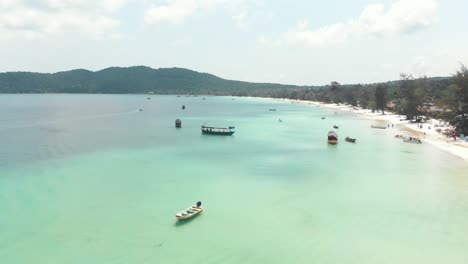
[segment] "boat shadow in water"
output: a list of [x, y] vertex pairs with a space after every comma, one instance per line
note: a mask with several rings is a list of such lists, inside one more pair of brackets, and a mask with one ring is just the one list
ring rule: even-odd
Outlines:
[[192, 222], [192, 221], [196, 221], [196, 219], [200, 218], [204, 214], [201, 214], [197, 215], [191, 218], [184, 220], [179, 220], [174, 223], [175, 228], [176, 227], [180, 227], [188, 224]]

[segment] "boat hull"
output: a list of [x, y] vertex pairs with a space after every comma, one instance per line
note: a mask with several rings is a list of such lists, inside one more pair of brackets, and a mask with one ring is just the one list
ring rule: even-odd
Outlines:
[[[201, 207], [192, 207], [176, 214], [176, 217], [178, 221], [181, 221], [189, 219], [203, 212], [203, 208]], [[189, 211], [190, 210], [194, 211], [194, 213], [184, 215], [184, 211], [185, 212]]]
[[234, 131], [228, 131], [224, 132], [214, 131], [210, 131], [202, 130], [202, 134], [213, 135], [230, 136], [234, 134], [236, 132]]

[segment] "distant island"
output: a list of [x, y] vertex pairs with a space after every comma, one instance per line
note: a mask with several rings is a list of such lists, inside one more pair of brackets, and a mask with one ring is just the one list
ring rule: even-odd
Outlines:
[[159, 94], [192, 94], [267, 97], [316, 101], [328, 103], [345, 104], [377, 111], [389, 110], [404, 115], [409, 119], [417, 119], [421, 116], [446, 120], [454, 124], [459, 132], [468, 134], [468, 70], [464, 65], [451, 77], [414, 78], [410, 75], [402, 74], [400, 80], [381, 83], [363, 84], [341, 84], [334, 81], [324, 86], [303, 86], [268, 83], [257, 83], [228, 80], [209, 74], [181, 68], [165, 68], [155, 69], [143, 66], [127, 67], [113, 67], [94, 72], [82, 69], [53, 73], [12, 72], [0, 73], [0, 94], [35, 93], [68, 93], [109, 94], [140, 94], [144, 93]]

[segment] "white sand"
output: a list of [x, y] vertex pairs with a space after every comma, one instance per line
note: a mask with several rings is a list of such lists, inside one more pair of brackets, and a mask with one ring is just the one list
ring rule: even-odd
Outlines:
[[[433, 119], [425, 123], [415, 124], [411, 123], [405, 119], [405, 116], [398, 115], [388, 112], [384, 116], [381, 112], [377, 113], [371, 113], [373, 111], [347, 105], [327, 104], [319, 102], [287, 99], [274, 99], [276, 100], [294, 103], [299, 103], [317, 106], [318, 105], [325, 108], [334, 109], [338, 111], [343, 111], [350, 112], [378, 121], [383, 125], [393, 125], [399, 129], [399, 134], [418, 137], [424, 142], [429, 143], [440, 149], [460, 157], [466, 161], [468, 161], [468, 142], [464, 141], [459, 138], [456, 141], [452, 138], [448, 138], [442, 134], [436, 132], [435, 126], [438, 125], [442, 130], [447, 129], [453, 129], [449, 125], [445, 125], [443, 121]], [[418, 128], [421, 124], [424, 128]]]

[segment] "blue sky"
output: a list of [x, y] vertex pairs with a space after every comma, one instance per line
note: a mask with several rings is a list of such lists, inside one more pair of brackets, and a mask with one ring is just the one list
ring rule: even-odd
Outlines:
[[465, 13], [468, 8], [467, 0], [334, 0], [324, 1], [302, 0], [295, 1], [237, 0], [15, 0], [0, 0], [0, 71], [27, 71], [52, 72], [80, 68], [97, 70], [111, 66], [145, 65], [156, 68], [163, 67], [183, 67], [214, 74], [224, 78], [249, 81], [317, 85], [337, 81], [343, 83], [365, 83], [398, 79], [401, 72], [410, 73], [416, 76], [446, 76], [454, 73], [461, 63], [468, 63], [468, 17]]

